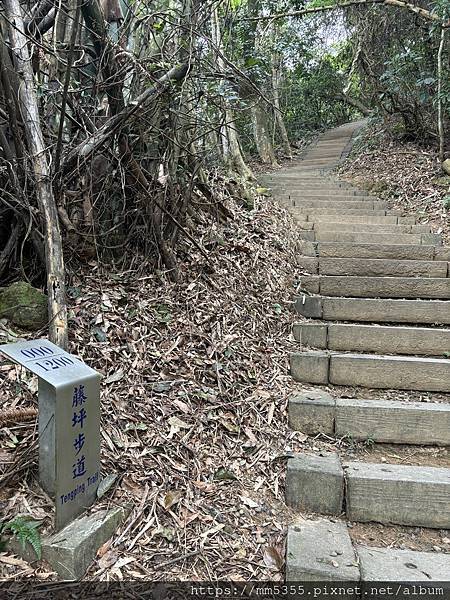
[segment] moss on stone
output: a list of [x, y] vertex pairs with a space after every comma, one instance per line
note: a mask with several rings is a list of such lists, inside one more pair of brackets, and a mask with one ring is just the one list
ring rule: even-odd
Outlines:
[[44, 327], [48, 321], [47, 296], [39, 290], [33, 287], [28, 282], [19, 281], [0, 291], [0, 318], [7, 317], [13, 324], [26, 329], [35, 330]]

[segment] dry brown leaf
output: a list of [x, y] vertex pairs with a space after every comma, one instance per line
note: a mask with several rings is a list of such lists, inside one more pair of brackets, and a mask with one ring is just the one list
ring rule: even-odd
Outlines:
[[179, 502], [183, 495], [181, 491], [179, 490], [174, 490], [166, 493], [164, 497], [163, 504], [164, 508], [167, 510], [171, 507]]
[[264, 550], [264, 556], [263, 554], [265, 564], [269, 567], [274, 569], [281, 570], [283, 565], [283, 560], [278, 550], [273, 546], [267, 546]]

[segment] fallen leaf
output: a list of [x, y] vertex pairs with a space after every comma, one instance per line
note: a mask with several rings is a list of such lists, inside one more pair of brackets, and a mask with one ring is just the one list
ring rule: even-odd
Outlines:
[[241, 496], [240, 499], [243, 503], [245, 505], [251, 508], [255, 508], [259, 506], [259, 504], [253, 500], [247, 497], [243, 496]]
[[264, 561], [267, 566], [271, 568], [275, 568], [280, 571], [283, 565], [283, 560], [278, 551], [274, 546], [267, 546], [264, 551]]
[[219, 481], [232, 480], [237, 480], [237, 478], [234, 473], [222, 467], [216, 471], [214, 475], [214, 479]]
[[170, 439], [177, 433], [182, 429], [188, 429], [189, 425], [177, 417], [173, 416], [168, 419], [168, 422], [171, 428], [170, 429], [170, 433], [169, 431], [168, 438]]
[[210, 493], [216, 490], [216, 486], [213, 484], [201, 481], [193, 481], [193, 485], [197, 488], [206, 493]]
[[159, 527], [158, 529], [154, 530], [153, 534], [154, 536], [159, 535], [163, 537], [169, 541], [173, 541], [175, 539], [176, 533], [175, 529], [174, 529], [170, 527]]
[[117, 474], [109, 474], [102, 479], [97, 489], [97, 498], [100, 498], [99, 499], [105, 495], [113, 485], [117, 478]]
[[[108, 384], [116, 382], [120, 380], [124, 377], [124, 373], [122, 369], [119, 369], [119, 370], [112, 374], [107, 377], [103, 383]], [[98, 340], [101, 341], [106, 341], [104, 340]]]
[[110, 548], [112, 543], [112, 538], [111, 538], [105, 542], [98, 550], [97, 552], [97, 556], [98, 558], [102, 558]]
[[269, 409], [267, 419], [268, 424], [270, 425], [273, 419], [275, 407], [275, 403], [272, 403]]
[[222, 530], [225, 526], [225, 524], [221, 523], [223, 524], [219, 524], [208, 530], [199, 535], [201, 536], [199, 537], [205, 538], [209, 536], [213, 535], [218, 532]]
[[116, 563], [118, 559], [118, 551], [114, 550], [109, 550], [111, 551], [107, 551], [98, 561], [98, 564], [99, 568], [103, 569], [107, 569]]
[[179, 502], [183, 495], [183, 493], [179, 490], [173, 490], [175, 491], [171, 491], [167, 492], [164, 498], [163, 505], [166, 510], [167, 510], [174, 505]]

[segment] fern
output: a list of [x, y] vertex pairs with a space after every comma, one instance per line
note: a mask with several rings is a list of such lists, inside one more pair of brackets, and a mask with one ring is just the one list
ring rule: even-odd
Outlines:
[[19, 516], [14, 519], [4, 524], [1, 529], [2, 532], [9, 532], [19, 540], [23, 550], [28, 542], [31, 545], [38, 559], [41, 559], [42, 551], [41, 539], [38, 529], [41, 523], [40, 521], [36, 521], [26, 516]]

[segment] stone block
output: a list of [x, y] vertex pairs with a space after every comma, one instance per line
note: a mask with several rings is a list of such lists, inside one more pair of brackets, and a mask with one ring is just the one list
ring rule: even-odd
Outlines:
[[435, 260], [450, 261], [450, 246], [442, 246], [440, 247], [435, 247], [435, 257], [434, 255]]
[[[435, 323], [450, 324], [450, 301], [425, 300], [356, 299], [350, 298], [321, 298], [321, 319], [330, 320], [371, 322], [414, 323], [431, 324]], [[316, 315], [310, 315], [318, 318]]]
[[438, 467], [420, 467], [405, 465], [377, 464], [357, 462], [344, 462], [346, 485], [346, 504], [347, 516], [350, 521], [368, 522], [373, 521], [381, 523], [428, 527], [442, 529], [450, 528], [450, 469]]
[[394, 298], [414, 298], [437, 299], [450, 299], [450, 278], [394, 277], [364, 277], [350, 276], [346, 277], [338, 276], [319, 276], [319, 281], [315, 282], [323, 296], [371, 297]]
[[365, 233], [373, 234], [382, 233], [390, 233], [395, 237], [399, 234], [412, 234], [411, 228], [416, 226], [407, 225], [385, 224], [363, 223], [355, 223], [344, 221], [333, 220], [328, 222], [323, 221], [315, 224], [314, 229], [319, 234], [324, 231], [346, 232]]
[[341, 581], [357, 583], [360, 579], [358, 564], [345, 522], [333, 522], [326, 520], [317, 521], [307, 521], [297, 524], [291, 525], [288, 530], [286, 556], [286, 581], [306, 582], [311, 581]]
[[[325, 230], [320, 232], [315, 232], [315, 240], [319, 242], [357, 243], [374, 244], [392, 244], [393, 238], [392, 233], [360, 233], [330, 230]], [[428, 235], [426, 234], [395, 234], [395, 240], [397, 243], [402, 245], [421, 244], [423, 235]]]
[[293, 333], [296, 340], [303, 346], [312, 348], [323, 349], [327, 349], [327, 337], [328, 325], [312, 323], [298, 323], [293, 325]]
[[[359, 561], [361, 573], [361, 581], [366, 582], [403, 582], [407, 583], [420, 582], [450, 582], [450, 554], [425, 552], [386, 548], [375, 548], [360, 546], [355, 547]], [[447, 590], [450, 586], [445, 586]]]
[[344, 276], [387, 277], [385, 276], [410, 277], [443, 278], [447, 277], [447, 263], [442, 261], [397, 260], [380, 258], [381, 259], [347, 258], [330, 258], [320, 257], [319, 264], [319, 272], [321, 275]]
[[355, 385], [369, 388], [417, 390], [443, 392], [450, 392], [450, 363], [449, 359], [425, 358], [402, 356], [386, 356], [355, 354], [332, 354], [330, 359], [329, 380], [331, 384], [350, 386]]
[[325, 392], [318, 390], [312, 390], [297, 394], [293, 394], [289, 399], [288, 411], [290, 428], [311, 435], [322, 433], [329, 435], [334, 435], [335, 403], [335, 399]]
[[298, 243], [297, 247], [297, 251], [298, 251], [300, 255], [308, 257], [316, 257], [316, 244], [307, 240], [302, 240]]
[[302, 276], [300, 279], [300, 290], [306, 292], [310, 294], [319, 294], [320, 290], [320, 277], [312, 275], [310, 276]]
[[336, 453], [328, 453], [323, 456], [300, 454], [288, 460], [286, 478], [286, 503], [293, 508], [306, 510], [323, 514], [340, 515], [342, 511], [344, 488], [344, 475], [340, 460]]
[[78, 580], [82, 578], [95, 557], [98, 549], [111, 537], [126, 515], [126, 510], [122, 507], [96, 512], [89, 515], [77, 518], [64, 528], [52, 536], [42, 541], [42, 556], [58, 574], [61, 579], [68, 580]]
[[303, 316], [309, 318], [322, 318], [322, 298], [317, 296], [310, 296], [302, 295], [295, 298], [295, 308], [298, 313]]
[[302, 257], [298, 257], [296, 261], [298, 269], [300, 269], [300, 271], [314, 274], [318, 274], [319, 259], [315, 257], [300, 256]]
[[404, 402], [392, 400], [368, 399], [349, 399], [339, 398], [335, 400], [336, 405], [334, 426], [336, 437], [348, 436], [355, 440], [371, 440], [384, 443], [450, 446], [450, 405], [441, 403]]
[[315, 232], [311, 230], [311, 231], [302, 230], [298, 232], [298, 235], [299, 239], [304, 240], [310, 241], [314, 242], [316, 238], [315, 233]]
[[290, 372], [293, 378], [297, 381], [318, 384], [328, 384], [328, 377], [330, 357], [327, 353], [316, 351], [318, 352], [309, 351], [311, 352], [293, 353], [290, 354]]
[[[328, 329], [327, 345], [316, 346], [310, 345], [311, 347], [326, 348], [333, 350], [383, 354], [403, 354], [410, 355], [443, 356], [450, 348], [450, 329], [440, 329], [436, 328], [391, 326], [343, 324], [329, 324]], [[308, 328], [305, 335], [302, 329], [302, 338], [305, 337], [305, 342], [316, 337], [320, 341], [319, 333], [313, 330], [308, 334]]]
[[419, 234], [421, 239], [421, 244], [426, 245], [430, 245], [441, 246], [442, 244], [442, 234], [428, 233], [421, 233], [423, 234]]
[[319, 257], [340, 258], [354, 258], [408, 260], [434, 260], [435, 246], [430, 246], [415, 244], [392, 244], [392, 237], [389, 243], [354, 243], [320, 242], [318, 245], [318, 253]]

